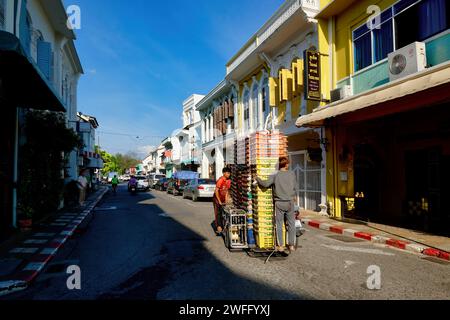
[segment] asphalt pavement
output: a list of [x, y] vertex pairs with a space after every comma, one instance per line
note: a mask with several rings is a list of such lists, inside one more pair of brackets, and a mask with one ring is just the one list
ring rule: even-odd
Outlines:
[[[284, 299], [294, 300], [325, 299], [450, 299], [450, 263], [362, 240], [357, 240], [316, 229], [308, 229], [305, 235], [300, 238], [300, 248], [288, 258], [274, 258], [265, 264], [265, 259], [249, 257], [245, 252], [230, 253], [225, 247], [223, 240], [215, 235], [211, 226], [213, 219], [213, 204], [208, 201], [194, 202], [156, 191], [142, 193], [132, 196], [122, 184], [117, 195], [108, 193], [96, 209], [88, 227], [69, 241], [32, 285], [27, 290], [1, 298], [6, 300], [23, 299], [29, 300], [154, 299], [164, 300], [207, 299], [238, 299], [261, 300]], [[79, 266], [81, 273], [81, 290], [69, 290], [67, 286], [67, 268], [74, 265]]]

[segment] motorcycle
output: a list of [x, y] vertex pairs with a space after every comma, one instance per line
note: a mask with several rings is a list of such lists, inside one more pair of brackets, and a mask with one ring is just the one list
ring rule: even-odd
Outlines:
[[137, 183], [130, 183], [129, 186], [129, 192], [133, 195], [135, 195], [137, 192]]

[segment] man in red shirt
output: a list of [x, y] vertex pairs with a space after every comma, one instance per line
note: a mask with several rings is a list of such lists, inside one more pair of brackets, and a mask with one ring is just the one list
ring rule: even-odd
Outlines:
[[228, 168], [223, 168], [223, 176], [217, 181], [214, 199], [213, 204], [214, 202], [215, 220], [216, 231], [219, 235], [223, 230], [221, 213], [221, 209], [228, 201], [228, 197], [229, 191], [231, 187], [231, 179], [230, 181], [231, 174], [231, 170]]

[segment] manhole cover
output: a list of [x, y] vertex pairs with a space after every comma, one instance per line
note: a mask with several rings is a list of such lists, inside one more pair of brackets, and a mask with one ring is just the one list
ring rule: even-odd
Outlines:
[[436, 263], [443, 265], [448, 265], [446, 266], [450, 265], [450, 262], [448, 262], [442, 259], [434, 257], [428, 257], [424, 258], [421, 258], [424, 260]]
[[353, 238], [341, 235], [330, 235], [326, 237], [336, 240], [347, 243], [352, 243], [365, 242], [365, 241], [361, 239]]

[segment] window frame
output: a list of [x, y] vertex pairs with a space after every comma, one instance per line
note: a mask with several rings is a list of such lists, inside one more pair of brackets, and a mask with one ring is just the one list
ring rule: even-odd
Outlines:
[[2, 30], [6, 29], [6, 25], [7, 7], [7, 1], [5, 0], [0, 0], [0, 30]]
[[250, 91], [247, 89], [246, 88], [243, 94], [243, 120], [244, 130], [246, 131], [250, 130]]
[[252, 115], [250, 124], [251, 130], [257, 130], [259, 126], [260, 119], [259, 118], [260, 114], [259, 109], [259, 94], [260, 90], [259, 89], [259, 84], [255, 83], [252, 88], [251, 95], [251, 99], [250, 97], [251, 103]]
[[[385, 60], [386, 58], [376, 61], [374, 46], [374, 29], [379, 25], [374, 25], [365, 32], [355, 37], [355, 32], [367, 25], [367, 21], [365, 21], [358, 25], [351, 31], [353, 51], [353, 70], [354, 74], [358, 73], [379, 63]], [[408, 5], [404, 8], [397, 12], [394, 8], [404, 0], [399, 0], [392, 4], [391, 6], [380, 12], [379, 18], [387, 11], [391, 11], [390, 17], [384, 21], [381, 20], [379, 26], [389, 22], [392, 23], [392, 30], [393, 52], [400, 49], [397, 42], [397, 33], [396, 18], [400, 15], [423, 2], [428, 0], [417, 0], [412, 3]], [[360, 39], [369, 33], [371, 34], [371, 64], [363, 68], [357, 69], [356, 58], [356, 50], [355, 41]], [[446, 30], [442, 30], [422, 41], [426, 42], [426, 40], [449, 30], [450, 25], [448, 25]], [[450, 19], [448, 16], [447, 18], [449, 21]], [[450, 6], [450, 3], [446, 4]], [[449, 11], [447, 8], [447, 12]]]
[[[361, 24], [354, 28], [352, 32], [353, 58], [353, 68], [355, 73], [370, 67], [386, 58], [376, 61], [375, 50], [374, 51], [375, 43], [375, 37], [374, 32], [375, 28], [379, 26], [381, 27], [383, 24], [390, 23], [392, 24], [392, 29], [393, 37], [392, 35], [393, 46], [394, 52], [396, 49], [395, 26], [394, 5], [380, 12], [379, 16], [378, 16], [371, 21], [371, 28], [367, 27], [367, 21], [365, 21]], [[356, 58], [356, 49], [355, 42], [368, 34], [370, 34], [371, 54], [371, 63], [363, 68], [357, 69]], [[391, 16], [384, 21], [382, 21], [378, 24], [374, 24], [373, 22], [377, 17], [381, 18], [384, 13], [390, 11], [391, 11]], [[368, 28], [367, 31], [355, 37], [355, 33], [363, 27]], [[397, 2], [396, 3], [400, 2], [401, 0]], [[419, 0], [417, 1], [423, 1]]]

